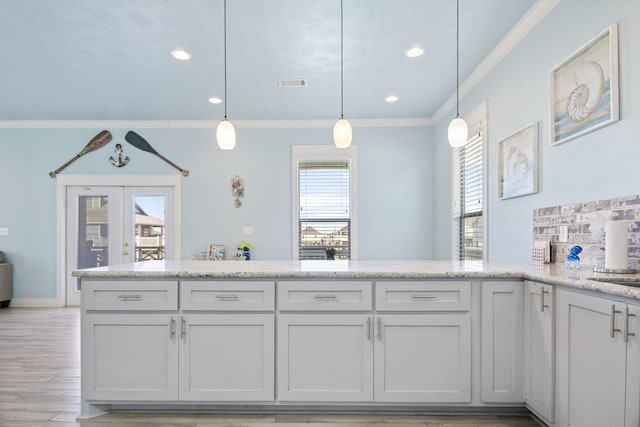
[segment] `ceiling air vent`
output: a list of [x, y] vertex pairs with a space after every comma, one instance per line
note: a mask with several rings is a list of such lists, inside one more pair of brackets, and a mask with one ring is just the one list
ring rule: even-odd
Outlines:
[[308, 83], [306, 79], [279, 79], [279, 86], [282, 87], [305, 87], [309, 84]]

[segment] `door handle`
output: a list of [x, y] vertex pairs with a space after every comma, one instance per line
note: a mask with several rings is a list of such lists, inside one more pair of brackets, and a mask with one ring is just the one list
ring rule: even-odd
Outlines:
[[382, 341], [382, 325], [381, 318], [379, 318], [377, 319], [378, 329], [378, 339], [381, 343]]
[[545, 302], [545, 294], [549, 294], [549, 290], [548, 292], [543, 286], [541, 293], [541, 312], [544, 312], [544, 307], [549, 308], [549, 305], [546, 305]]
[[371, 332], [371, 328], [372, 324], [370, 316], [369, 318], [368, 316], [366, 324], [367, 336], [367, 340], [370, 341], [372, 333]]
[[627, 342], [630, 336], [634, 336], [637, 334], [629, 332], [629, 317], [635, 317], [635, 314], [629, 312], [629, 308], [628, 305], [625, 309], [625, 326], [624, 337], [624, 341]]
[[180, 333], [181, 339], [183, 339], [184, 341], [186, 334], [186, 321], [184, 317], [181, 317], [181, 329]]
[[175, 336], [175, 332], [176, 322], [174, 317], [171, 317], [170, 324], [170, 339], [172, 340]]
[[621, 312], [620, 310], [616, 310], [615, 305], [616, 304], [612, 304], [611, 311], [610, 333], [610, 337], [614, 339], [615, 333], [616, 332], [621, 332], [621, 330], [616, 328], [615, 327], [615, 316], [616, 314], [620, 314]]

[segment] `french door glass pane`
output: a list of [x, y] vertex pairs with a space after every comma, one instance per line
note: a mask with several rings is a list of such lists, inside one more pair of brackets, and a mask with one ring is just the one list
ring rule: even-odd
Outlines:
[[[77, 268], [90, 268], [108, 265], [109, 247], [109, 221], [108, 196], [79, 196], [78, 215]], [[79, 290], [81, 280], [77, 279], [76, 289]]]
[[165, 259], [165, 227], [166, 197], [163, 195], [134, 195], [135, 211], [135, 261], [154, 260], [161, 260]]

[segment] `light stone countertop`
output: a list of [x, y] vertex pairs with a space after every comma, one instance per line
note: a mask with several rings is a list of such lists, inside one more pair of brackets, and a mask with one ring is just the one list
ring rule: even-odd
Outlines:
[[500, 279], [523, 279], [587, 290], [613, 296], [640, 300], [640, 287], [625, 286], [613, 283], [627, 282], [640, 284], [640, 274], [614, 274], [594, 273], [592, 268], [583, 266], [577, 278], [566, 277], [561, 264], [532, 265], [532, 263], [502, 262], [483, 263], [479, 261], [458, 262], [454, 261], [304, 261], [186, 261], [149, 261], [73, 271], [73, 277], [117, 279], [121, 278], [226, 279], [415, 279], [432, 279], [436, 278], [453, 279], [459, 278]]

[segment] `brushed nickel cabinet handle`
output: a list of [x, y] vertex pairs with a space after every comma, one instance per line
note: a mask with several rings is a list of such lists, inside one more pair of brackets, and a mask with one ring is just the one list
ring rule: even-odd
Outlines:
[[337, 295], [314, 295], [314, 300], [319, 301], [334, 301], [338, 299]]
[[377, 319], [378, 327], [378, 339], [381, 343], [382, 341], [382, 323], [381, 318], [379, 318]]
[[170, 324], [170, 339], [173, 339], [175, 336], [175, 332], [176, 322], [174, 317], [171, 317]]
[[216, 299], [220, 301], [239, 301], [240, 299], [239, 295], [225, 295], [219, 294], [221, 295], [216, 295]]
[[412, 295], [412, 297], [411, 298], [415, 300], [429, 300], [438, 298], [436, 296], [426, 295]]
[[118, 298], [122, 301], [142, 301], [142, 296], [138, 294], [131, 294], [129, 295], [125, 294], [121, 294], [123, 295], [118, 295]]
[[615, 327], [615, 316], [616, 314], [620, 314], [621, 312], [620, 310], [616, 310], [615, 305], [616, 304], [612, 304], [611, 311], [610, 335], [611, 338], [614, 338], [615, 334], [615, 332], [621, 332], [621, 330], [616, 328]]
[[371, 339], [371, 328], [372, 324], [371, 319], [369, 316], [367, 319], [366, 329], [367, 331], [367, 340], [370, 341]]
[[634, 336], [637, 334], [629, 332], [629, 317], [635, 317], [635, 314], [629, 312], [629, 308], [628, 305], [625, 309], [625, 326], [624, 337], [624, 341], [627, 342], [630, 336]]
[[549, 308], [549, 305], [546, 305], [545, 302], [545, 294], [549, 294], [549, 291], [548, 291], [543, 287], [541, 291], [541, 312], [544, 312], [544, 307]]
[[181, 332], [180, 334], [182, 339], [184, 340], [186, 335], [186, 321], [184, 317], [181, 317]]

